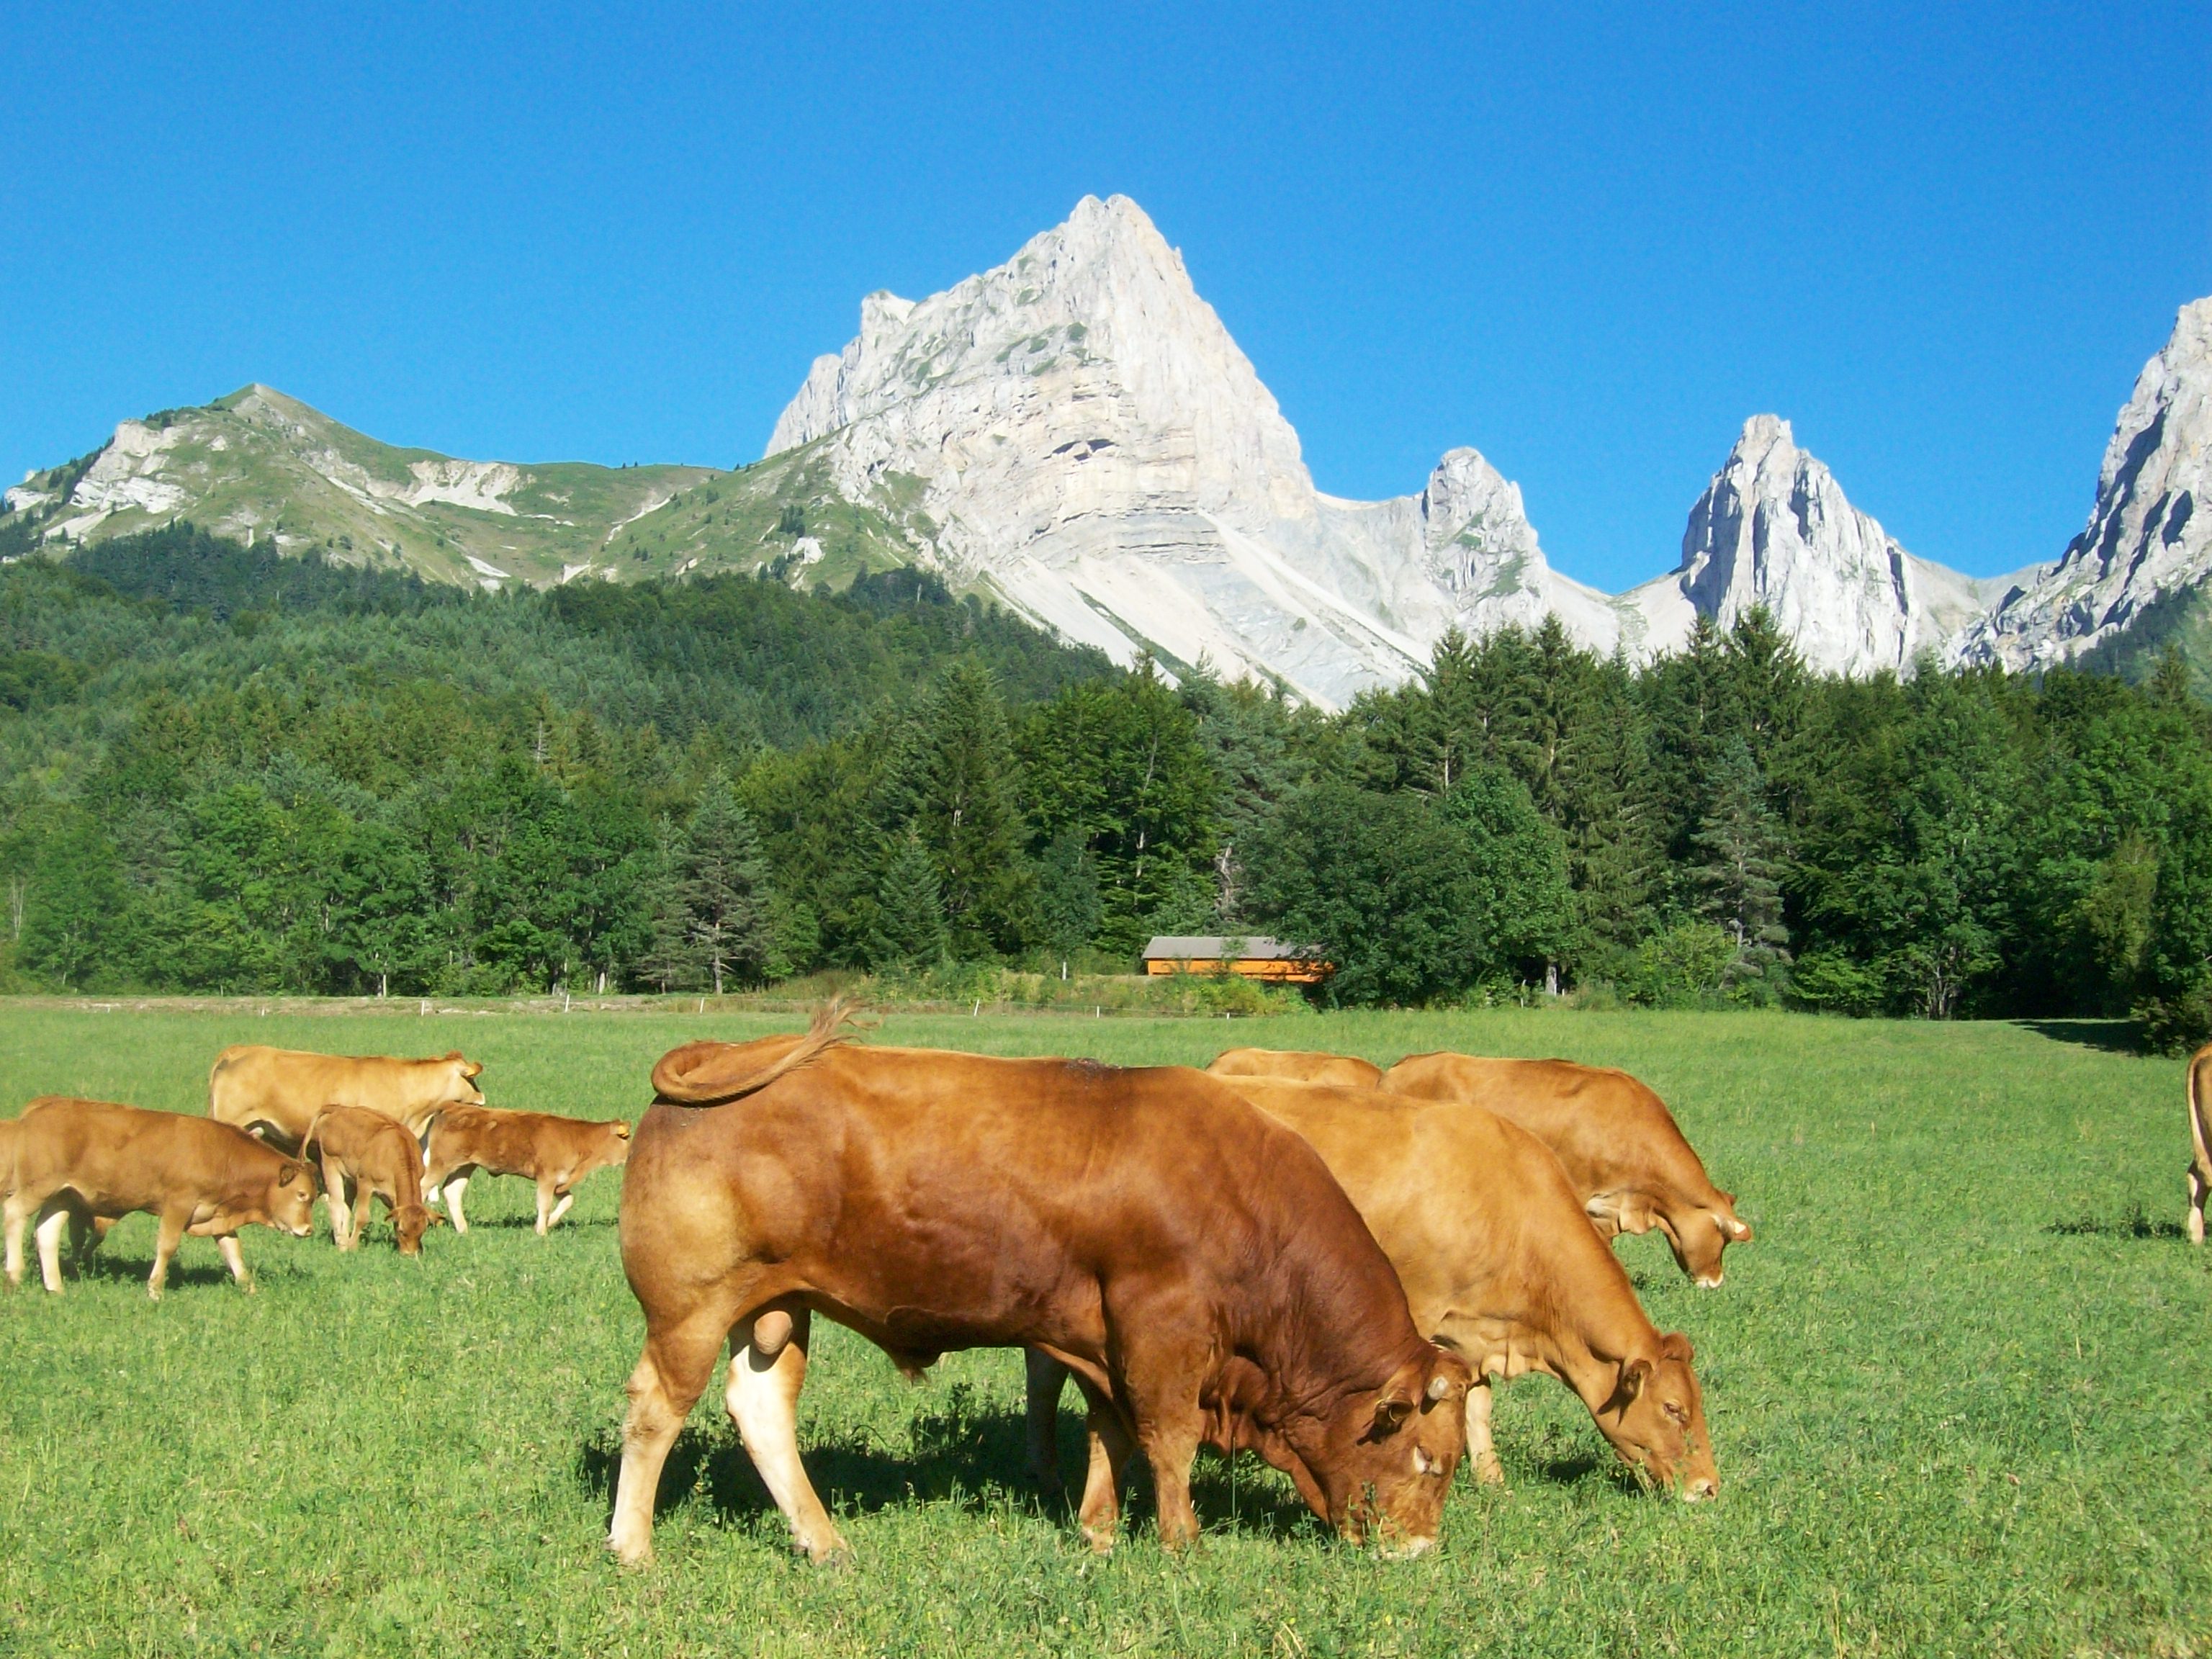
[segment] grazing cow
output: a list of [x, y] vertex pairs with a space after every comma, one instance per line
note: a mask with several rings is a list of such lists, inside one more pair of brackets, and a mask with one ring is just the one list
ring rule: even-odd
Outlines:
[[1361, 1058], [1309, 1051], [1280, 1051], [1254, 1048], [1238, 1048], [1223, 1051], [1206, 1069], [1213, 1075], [1226, 1078], [1272, 1078], [1352, 1087], [1376, 1088], [1382, 1086], [1383, 1069]]
[[628, 1158], [631, 1129], [628, 1122], [579, 1120], [539, 1113], [472, 1106], [446, 1107], [431, 1122], [425, 1156], [424, 1189], [434, 1203], [441, 1192], [455, 1231], [467, 1232], [462, 1200], [470, 1178], [479, 1171], [494, 1176], [520, 1176], [536, 1182], [538, 1206], [536, 1230], [541, 1237], [566, 1214], [573, 1202], [574, 1187], [597, 1170], [623, 1164]]
[[997, 1059], [936, 1051], [838, 1047], [835, 1004], [803, 1038], [686, 1045], [665, 1055], [652, 1076], [659, 1097], [640, 1125], [621, 1210], [623, 1265], [647, 1318], [646, 1346], [633, 1376], [610, 1546], [627, 1562], [648, 1558], [655, 1489], [664, 1462], [726, 1337], [732, 1349], [726, 1404], [747, 1449], [807, 1555], [820, 1562], [846, 1551], [798, 1458], [795, 1408], [817, 1311], [872, 1340], [911, 1374], [953, 1348], [1033, 1345], [1074, 1372], [1089, 1405], [1097, 1462], [1079, 1519], [1094, 1550], [1112, 1547], [1127, 1458], [1141, 1449], [1153, 1471], [1162, 1543], [1177, 1548], [1197, 1538], [1188, 1472], [1199, 1444], [1253, 1450], [1290, 1474], [1308, 1505], [1343, 1534], [1412, 1555], [1431, 1544], [1463, 1443], [1468, 1367], [1420, 1337], [1388, 1261], [1313, 1150], [1215, 1080], [1184, 1068], [1121, 1070], [1087, 1061]]
[[313, 1121], [302, 1140], [301, 1155], [319, 1159], [335, 1241], [340, 1251], [356, 1249], [369, 1218], [373, 1198], [382, 1198], [391, 1215], [398, 1253], [418, 1257], [422, 1234], [445, 1219], [428, 1212], [422, 1201], [421, 1146], [415, 1138], [393, 1118], [362, 1108], [326, 1107]]
[[429, 1115], [450, 1103], [481, 1105], [485, 1098], [473, 1082], [483, 1067], [453, 1051], [439, 1059], [333, 1056], [253, 1045], [228, 1047], [217, 1058], [210, 1074], [210, 1117], [247, 1129], [262, 1128], [283, 1146], [297, 1147], [316, 1114], [330, 1105], [363, 1108], [394, 1118], [418, 1136]]
[[[1536, 1370], [1558, 1378], [1580, 1397], [1601, 1431], [1630, 1467], [1692, 1502], [1717, 1493], [1717, 1477], [1688, 1340], [1652, 1326], [1617, 1257], [1583, 1219], [1580, 1201], [1556, 1158], [1534, 1135], [1488, 1112], [1359, 1090], [1249, 1077], [1228, 1083], [1255, 1106], [1300, 1134], [1322, 1155], [1396, 1268], [1419, 1331], [1467, 1360], [1479, 1379], [1468, 1401], [1468, 1454], [1478, 1481], [1503, 1481], [1491, 1434], [1492, 1382]], [[1031, 1355], [1030, 1419], [1031, 1463], [1043, 1474], [1052, 1471], [1059, 1375]]]
[[1750, 1242], [1753, 1230], [1735, 1214], [1734, 1196], [1713, 1186], [1695, 1152], [1657, 1095], [1626, 1072], [1557, 1060], [1481, 1059], [1449, 1052], [1407, 1057], [1385, 1073], [1384, 1089], [1424, 1098], [1480, 1106], [1516, 1122], [1540, 1138], [1557, 1156], [1601, 1233], [1662, 1231], [1681, 1270], [1702, 1288], [1717, 1287], [1723, 1279], [1723, 1252], [1730, 1243]]
[[24, 1227], [34, 1216], [43, 1280], [48, 1291], [61, 1291], [59, 1244], [64, 1224], [104, 1222], [141, 1210], [155, 1213], [159, 1225], [149, 1295], [161, 1297], [171, 1258], [185, 1234], [215, 1237], [236, 1283], [249, 1291], [253, 1287], [235, 1235], [241, 1226], [258, 1223], [305, 1237], [311, 1231], [314, 1184], [307, 1167], [233, 1127], [189, 1115], [50, 1096], [33, 1102], [15, 1124], [12, 1185], [4, 1204], [6, 1278], [11, 1285], [21, 1283]]
[[2212, 1112], [2212, 1044], [2199, 1049], [2190, 1061], [2185, 1084], [2191, 1145], [2191, 1161], [2188, 1174], [2189, 1201], [2185, 1229], [2191, 1243], [2201, 1245], [2204, 1241], [2204, 1208], [2208, 1194], [2212, 1189], [2212, 1121], [2207, 1115]]

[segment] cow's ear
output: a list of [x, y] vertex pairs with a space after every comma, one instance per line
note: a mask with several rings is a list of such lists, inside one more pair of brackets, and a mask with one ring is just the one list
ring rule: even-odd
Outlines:
[[628, 1140], [632, 1135], [631, 1127], [627, 1121], [617, 1120], [613, 1126], [614, 1131], [617, 1137]]
[[1662, 1337], [1662, 1352], [1665, 1358], [1687, 1364], [1694, 1360], [1694, 1351], [1690, 1340], [1683, 1332], [1669, 1332]]
[[482, 1074], [484, 1068], [481, 1062], [469, 1061], [461, 1067], [464, 1077], [472, 1079]]
[[1753, 1237], [1753, 1229], [1732, 1213], [1719, 1212], [1718, 1216], [1723, 1230], [1732, 1242], [1740, 1243], [1749, 1242]]
[[1427, 1385], [1429, 1367], [1418, 1359], [1407, 1362], [1381, 1390], [1375, 1407], [1372, 1430], [1378, 1437], [1393, 1433], [1413, 1413]]
[[1626, 1363], [1622, 1367], [1615, 1395], [1619, 1406], [1624, 1409], [1638, 1397], [1653, 1369], [1652, 1362], [1649, 1358], [1638, 1357]]
[[276, 1176], [276, 1185], [288, 1185], [297, 1176], [305, 1171], [305, 1165], [297, 1161], [287, 1160], [280, 1167]]

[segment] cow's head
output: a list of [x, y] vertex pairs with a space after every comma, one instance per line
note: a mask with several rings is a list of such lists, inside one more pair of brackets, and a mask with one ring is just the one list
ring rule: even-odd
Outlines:
[[453, 1066], [451, 1090], [448, 1098], [451, 1102], [473, 1106], [485, 1105], [485, 1097], [474, 1082], [484, 1068], [481, 1063], [465, 1060], [459, 1050], [451, 1051], [442, 1058]]
[[1427, 1344], [1424, 1353], [1408, 1362], [1377, 1392], [1353, 1395], [1350, 1409], [1329, 1425], [1327, 1446], [1305, 1460], [1322, 1497], [1326, 1518], [1348, 1538], [1360, 1541], [1372, 1534], [1389, 1555], [1411, 1558], [1436, 1542], [1445, 1498], [1466, 1446], [1465, 1404], [1473, 1374], [1459, 1356]]
[[1656, 1218], [1681, 1270], [1701, 1288], [1716, 1288], [1723, 1281], [1723, 1255], [1729, 1244], [1747, 1243], [1753, 1237], [1752, 1229], [1735, 1214], [1733, 1195], [1714, 1189], [1717, 1204], [1708, 1206], [1673, 1206], [1656, 1211]]
[[419, 1256], [422, 1237], [431, 1227], [447, 1224], [447, 1217], [429, 1210], [421, 1203], [402, 1204], [392, 1212], [392, 1219], [398, 1253], [407, 1256]]
[[1595, 1421], [1620, 1457], [1643, 1478], [1658, 1485], [1676, 1487], [1686, 1502], [1717, 1496], [1717, 1475], [1702, 1405], [1701, 1389], [1692, 1367], [1693, 1352], [1689, 1340], [1680, 1333], [1667, 1333], [1648, 1351], [1631, 1355], [1621, 1362], [1613, 1394], [1595, 1412]]
[[313, 1207], [318, 1188], [309, 1166], [301, 1160], [287, 1158], [280, 1164], [272, 1177], [266, 1200], [269, 1225], [300, 1237], [307, 1237], [313, 1231]]

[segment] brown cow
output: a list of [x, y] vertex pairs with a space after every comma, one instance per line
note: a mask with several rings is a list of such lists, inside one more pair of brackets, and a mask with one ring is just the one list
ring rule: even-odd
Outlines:
[[2207, 1115], [2212, 1112], [2212, 1044], [2199, 1049], [2190, 1062], [2185, 1084], [2192, 1158], [2188, 1173], [2189, 1203], [2185, 1225], [2190, 1241], [2200, 1246], [2204, 1242], [2204, 1206], [2212, 1189], [2212, 1121]]
[[1226, 1078], [1271, 1078], [1352, 1087], [1381, 1088], [1384, 1070], [1364, 1059], [1312, 1051], [1280, 1051], [1254, 1048], [1238, 1048], [1224, 1051], [1206, 1068], [1211, 1074]]
[[648, 1558], [655, 1489], [664, 1462], [726, 1337], [732, 1348], [726, 1404], [750, 1455], [809, 1557], [823, 1561], [846, 1551], [797, 1455], [795, 1405], [804, 1377], [811, 1316], [817, 1311], [868, 1338], [912, 1373], [952, 1348], [1034, 1345], [1074, 1371], [1087, 1399], [1099, 1462], [1079, 1518], [1094, 1549], [1111, 1548], [1127, 1458], [1140, 1449], [1153, 1470], [1162, 1543], [1177, 1548], [1198, 1536], [1188, 1477], [1199, 1443], [1254, 1450], [1291, 1475], [1304, 1502], [1342, 1533], [1415, 1554], [1432, 1543], [1463, 1441], [1467, 1366], [1420, 1337], [1387, 1260], [1313, 1151], [1216, 1081], [1188, 1069], [1120, 1070], [1086, 1061], [997, 1059], [925, 1050], [837, 1047], [834, 1005], [804, 1038], [687, 1045], [667, 1054], [653, 1073], [659, 1097], [640, 1125], [621, 1210], [623, 1265], [647, 1318], [646, 1346], [633, 1376], [610, 1547], [628, 1562]]
[[329, 1107], [317, 1115], [302, 1141], [301, 1154], [319, 1160], [334, 1239], [340, 1251], [356, 1249], [370, 1215], [373, 1199], [382, 1198], [391, 1215], [398, 1251], [403, 1255], [419, 1256], [421, 1237], [428, 1228], [446, 1219], [429, 1212], [422, 1202], [421, 1148], [415, 1137], [390, 1116], [357, 1107]]
[[430, 1115], [450, 1103], [481, 1105], [484, 1097], [473, 1082], [483, 1067], [453, 1051], [439, 1059], [333, 1056], [253, 1045], [236, 1045], [222, 1051], [210, 1073], [210, 1117], [247, 1129], [261, 1127], [282, 1146], [297, 1147], [317, 1112], [330, 1105], [364, 1108], [394, 1118], [418, 1136]]
[[[1579, 1397], [1625, 1463], [1692, 1502], [1716, 1493], [1717, 1479], [1689, 1342], [1679, 1334], [1658, 1332], [1645, 1314], [1620, 1261], [1583, 1218], [1580, 1200], [1552, 1152], [1533, 1134], [1488, 1112], [1352, 1089], [1260, 1078], [1227, 1079], [1230, 1087], [1313, 1145], [1357, 1206], [1397, 1270], [1419, 1330], [1467, 1360], [1480, 1380], [1468, 1396], [1468, 1452], [1478, 1481], [1503, 1480], [1491, 1437], [1492, 1380], [1538, 1370], [1558, 1378]], [[1051, 1470], [1059, 1378], [1031, 1357], [1030, 1461], [1042, 1473]]]
[[1629, 1073], [1556, 1060], [1482, 1059], [1447, 1052], [1408, 1057], [1386, 1072], [1383, 1087], [1395, 1092], [1480, 1106], [1522, 1126], [1551, 1147], [1583, 1199], [1585, 1209], [1601, 1233], [1662, 1231], [1681, 1270], [1702, 1288], [1716, 1288], [1723, 1281], [1723, 1253], [1729, 1243], [1750, 1242], [1753, 1230], [1735, 1214], [1734, 1196], [1713, 1186], [1700, 1159], [1658, 1096]]
[[6, 1278], [11, 1285], [21, 1283], [23, 1229], [34, 1216], [44, 1285], [50, 1292], [61, 1291], [59, 1247], [63, 1227], [74, 1221], [97, 1223], [142, 1210], [155, 1213], [159, 1224], [149, 1294], [161, 1297], [171, 1258], [185, 1234], [216, 1238], [225, 1262], [242, 1289], [253, 1288], [235, 1235], [241, 1226], [257, 1222], [305, 1237], [311, 1231], [314, 1185], [307, 1169], [236, 1128], [198, 1117], [65, 1097], [46, 1097], [33, 1102], [15, 1125], [12, 1184], [4, 1206]]
[[424, 1189], [434, 1203], [441, 1191], [456, 1231], [467, 1232], [462, 1201], [471, 1176], [480, 1171], [493, 1176], [520, 1176], [537, 1183], [537, 1233], [542, 1237], [569, 1211], [576, 1185], [598, 1170], [622, 1165], [628, 1157], [631, 1131], [628, 1122], [580, 1120], [540, 1113], [456, 1105], [444, 1109], [431, 1122], [425, 1156]]

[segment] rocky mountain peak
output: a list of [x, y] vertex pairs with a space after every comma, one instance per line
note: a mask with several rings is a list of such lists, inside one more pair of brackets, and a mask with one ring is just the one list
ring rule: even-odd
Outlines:
[[1963, 631], [1952, 653], [1957, 659], [2025, 668], [2053, 665], [2126, 630], [2155, 601], [2212, 578], [2212, 514], [2206, 499], [2212, 488], [2212, 296], [2183, 306], [2166, 345], [2145, 365], [2107, 442], [2089, 520], [2057, 562], [2011, 587], [1991, 611]]
[[1790, 421], [1765, 412], [1748, 418], [1722, 466], [1691, 511], [1676, 572], [1631, 594], [1652, 617], [1651, 647], [1665, 650], [1679, 643], [1699, 613], [1728, 628], [1753, 607], [1764, 605], [1810, 665], [1825, 672], [1909, 671], [1921, 653], [1936, 651], [1983, 603], [1979, 585], [1969, 578], [1909, 554], [1874, 518], [1852, 506], [1829, 467], [1797, 445]]

